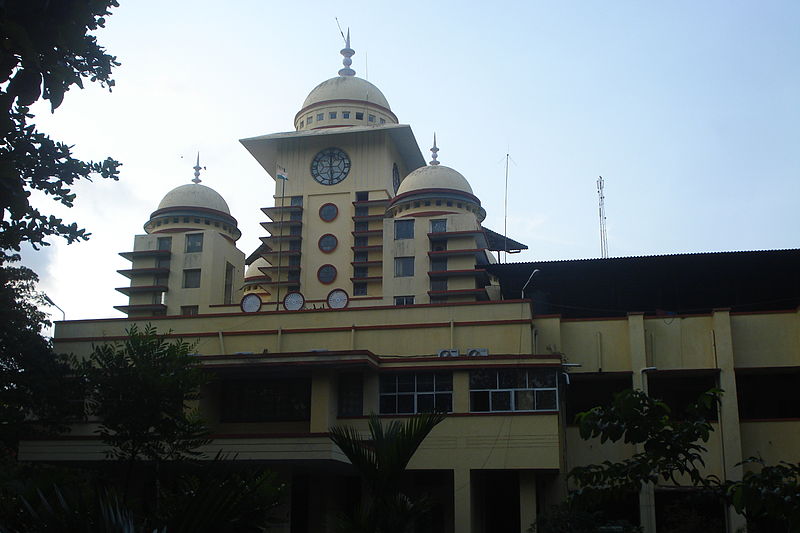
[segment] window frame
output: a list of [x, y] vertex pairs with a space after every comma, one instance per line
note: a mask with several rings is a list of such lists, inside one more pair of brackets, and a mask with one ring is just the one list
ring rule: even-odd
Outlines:
[[[395, 257], [394, 277], [413, 277], [415, 274], [415, 256], [403, 256], [401, 257]], [[410, 263], [410, 269], [406, 268]]]
[[[438, 412], [453, 413], [453, 375], [451, 371], [435, 371], [433, 372], [389, 372], [379, 375], [379, 414], [384, 415], [406, 415], [430, 412]], [[420, 397], [432, 397], [432, 410], [420, 410]], [[413, 380], [413, 390], [401, 390], [401, 378], [407, 379], [410, 375]], [[400, 410], [400, 396], [406, 397], [406, 402], [410, 398], [412, 402], [412, 410]], [[438, 397], [447, 398], [448, 409], [444, 410], [436, 410]], [[432, 381], [430, 389], [422, 387], [420, 381], [431, 377]], [[394, 398], [394, 410], [388, 410], [383, 407], [388, 404], [388, 398]], [[393, 386], [386, 389], [384, 388], [389, 382], [393, 377]], [[442, 382], [441, 388], [438, 387], [440, 378]], [[408, 386], [407, 380], [404, 385]]]
[[415, 233], [415, 219], [394, 220], [394, 240], [401, 240], [414, 239]]
[[[182, 288], [192, 289], [195, 288], [200, 288], [202, 278], [201, 269], [184, 269], [182, 279]], [[188, 278], [186, 277], [189, 275], [194, 275], [196, 272], [197, 278], [196, 285], [188, 285], [187, 282]]]
[[204, 243], [204, 233], [190, 233], [185, 235], [185, 253], [200, 253], [203, 251]]
[[[471, 413], [502, 413], [525, 412], [557, 412], [559, 404], [558, 377], [558, 371], [553, 368], [530, 367], [526, 368], [515, 367], [506, 369], [482, 369], [470, 370], [469, 375], [469, 407]], [[532, 386], [530, 373], [536, 371], [551, 371], [553, 387], [540, 387]], [[473, 376], [478, 372], [494, 372], [495, 386], [488, 388], [478, 388], [473, 385]], [[501, 372], [514, 372], [518, 374], [515, 379], [519, 378], [519, 373], [524, 373], [525, 379], [525, 386], [501, 386]], [[536, 393], [555, 393], [554, 407], [537, 408], [539, 394]], [[521, 408], [517, 407], [518, 399], [518, 393], [530, 393], [532, 408]], [[476, 394], [486, 394], [488, 410], [476, 409], [475, 402]], [[508, 409], [494, 408], [495, 397], [501, 398], [503, 394], [507, 394], [508, 400]]]
[[405, 296], [394, 296], [394, 306], [402, 306], [415, 305], [415, 296], [411, 295]]

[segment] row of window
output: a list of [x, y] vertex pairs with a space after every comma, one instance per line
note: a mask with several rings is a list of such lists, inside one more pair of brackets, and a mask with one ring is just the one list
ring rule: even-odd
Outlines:
[[[202, 252], [203, 248], [203, 238], [204, 236], [201, 232], [196, 234], [189, 234], [185, 235], [185, 244], [184, 249], [186, 253]], [[172, 237], [157, 237], [157, 250], [163, 250], [170, 251], [172, 247]]]
[[[312, 124], [316, 118], [316, 122], [323, 122], [326, 118], [326, 113], [309, 114], [306, 119], [300, 121], [299, 127], [302, 128], [307, 124]], [[367, 121], [371, 123], [379, 122], [381, 124], [385, 124], [386, 122], [385, 118], [376, 117], [376, 115], [368, 114], [367, 117]], [[328, 120], [336, 120], [338, 117], [338, 111], [329, 111], [327, 115]], [[351, 119], [351, 111], [341, 111], [341, 119]], [[355, 112], [355, 120], [364, 120], [364, 112]]]
[[[410, 219], [408, 220], [396, 220], [394, 224], [394, 240], [410, 239], [414, 239], [414, 226], [415, 220]], [[443, 233], [447, 231], [447, 219], [435, 219], [430, 221], [430, 233]]]
[[171, 223], [175, 224], [180, 222], [187, 223], [193, 223], [198, 224], [203, 223], [208, 226], [212, 226], [219, 228], [226, 232], [232, 232], [235, 228], [221, 223], [219, 221], [215, 221], [205, 218], [183, 216], [185, 217], [170, 217], [168, 216], [155, 219], [150, 225], [149, 227], [159, 227], [163, 224], [164, 225]]

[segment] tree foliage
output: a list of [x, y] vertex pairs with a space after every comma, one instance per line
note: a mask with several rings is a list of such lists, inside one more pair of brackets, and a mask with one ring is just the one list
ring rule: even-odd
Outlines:
[[6, 0], [0, 4], [0, 262], [18, 257], [8, 250], [19, 251], [21, 243], [28, 242], [34, 246], [47, 245], [46, 237], [53, 235], [65, 237], [69, 243], [86, 239], [89, 234], [74, 223], [67, 223], [55, 216], [43, 214], [30, 203], [31, 191], [37, 191], [70, 208], [76, 196], [70, 188], [76, 181], [96, 175], [117, 180], [119, 163], [109, 158], [101, 162], [85, 162], [71, 157], [71, 147], [64, 143], [54, 141], [36, 130], [29, 107], [41, 98], [48, 100], [52, 111], [60, 106], [67, 91], [74, 86], [83, 87], [83, 80], [87, 79], [110, 89], [115, 85], [110, 73], [117, 64], [115, 57], [107, 54], [90, 32], [103, 27], [112, 7], [118, 7], [117, 0]]
[[369, 419], [369, 438], [364, 438], [356, 428], [349, 426], [338, 426], [330, 428], [330, 437], [348, 458], [359, 473], [367, 486], [367, 504], [351, 517], [344, 517], [339, 526], [342, 531], [380, 533], [402, 533], [410, 530], [416, 519], [424, 514], [429, 507], [425, 498], [412, 498], [402, 492], [402, 477], [409, 462], [428, 434], [445, 418], [444, 414], [426, 413], [413, 416], [403, 421], [393, 421], [384, 426], [376, 414], [372, 414]]
[[766, 465], [762, 458], [752, 457], [742, 463], [755, 468], [745, 472], [742, 480], [728, 482], [725, 486], [725, 494], [736, 510], [747, 517], [749, 521], [771, 520], [782, 524], [793, 533], [800, 532], [800, 465], [782, 461], [775, 465]]

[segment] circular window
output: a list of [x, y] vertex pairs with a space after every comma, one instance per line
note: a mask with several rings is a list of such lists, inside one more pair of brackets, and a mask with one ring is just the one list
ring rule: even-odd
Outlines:
[[322, 266], [318, 270], [317, 275], [320, 282], [324, 284], [330, 284], [336, 279], [337, 273], [336, 269], [333, 265], [327, 264]]
[[326, 203], [320, 207], [319, 213], [320, 217], [323, 221], [330, 222], [336, 219], [338, 215], [338, 209], [336, 205], [331, 203]]
[[318, 245], [320, 250], [326, 253], [330, 253], [336, 249], [338, 245], [338, 240], [334, 235], [330, 234], [326, 234], [319, 238]]

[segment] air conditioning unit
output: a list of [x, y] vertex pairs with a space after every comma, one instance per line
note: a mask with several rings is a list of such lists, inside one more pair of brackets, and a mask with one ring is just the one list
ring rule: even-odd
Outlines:
[[459, 351], [456, 349], [443, 349], [438, 352], [438, 356], [441, 357], [459, 357]]
[[467, 356], [474, 357], [488, 356], [489, 354], [488, 348], [471, 348], [467, 350]]

